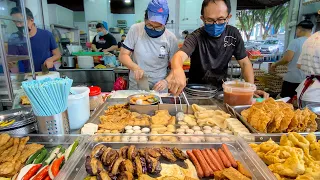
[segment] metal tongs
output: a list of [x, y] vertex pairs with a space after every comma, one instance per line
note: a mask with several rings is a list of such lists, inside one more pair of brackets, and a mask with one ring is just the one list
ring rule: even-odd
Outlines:
[[[180, 100], [182, 100], [180, 96], [174, 96], [175, 106], [176, 112], [178, 112], [177, 97], [179, 99], [180, 107], [180, 112], [183, 112], [182, 101]], [[182, 92], [183, 99], [184, 99], [187, 105], [187, 107], [189, 107], [189, 103], [184, 92]]]

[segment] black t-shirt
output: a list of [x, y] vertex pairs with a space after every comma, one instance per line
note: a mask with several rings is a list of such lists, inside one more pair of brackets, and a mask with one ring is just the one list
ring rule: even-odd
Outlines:
[[189, 73], [189, 83], [210, 84], [221, 88], [223, 78], [226, 79], [227, 75], [228, 66], [233, 54], [237, 60], [241, 60], [247, 56], [243, 40], [239, 32], [235, 27], [227, 25], [225, 30], [220, 37], [212, 37], [205, 31], [204, 27], [198, 29], [192, 33], [188, 35], [181, 50], [187, 54], [191, 59], [191, 65]]
[[117, 45], [117, 41], [116, 40], [112, 35], [108, 33], [109, 34], [103, 35], [105, 36], [100, 36], [97, 42], [97, 37], [98, 35], [95, 36], [93, 40], [92, 44], [96, 45], [97, 50], [98, 49], [102, 48], [101, 52], [103, 49], [107, 49], [114, 45]]

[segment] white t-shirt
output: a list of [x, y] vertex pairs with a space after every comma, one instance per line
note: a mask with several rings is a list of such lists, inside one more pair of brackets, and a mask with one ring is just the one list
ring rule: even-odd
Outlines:
[[[178, 49], [178, 41], [176, 37], [173, 33], [166, 29], [162, 36], [157, 38], [153, 38], [149, 37], [144, 28], [146, 23], [142, 22], [137, 24], [132, 25], [129, 31], [123, 44], [123, 47], [133, 52], [132, 53], [133, 60], [139, 67], [145, 71], [145, 73], [148, 77], [150, 89], [152, 89], [155, 84], [161, 80], [165, 79], [167, 75], [167, 70], [169, 62]], [[130, 82], [129, 89], [137, 90], [138, 89], [136, 80], [134, 78], [134, 74], [131, 70], [129, 77]]]
[[[301, 69], [307, 76], [310, 75], [320, 75], [320, 32], [317, 32], [308, 38], [305, 42], [302, 49], [301, 55], [299, 59], [297, 64], [301, 64]], [[314, 79], [314, 83], [307, 89], [302, 98], [303, 101], [314, 102], [320, 102], [320, 82], [316, 79]], [[304, 85], [305, 81], [303, 81], [296, 90], [298, 97], [300, 97], [300, 95], [304, 87]]]

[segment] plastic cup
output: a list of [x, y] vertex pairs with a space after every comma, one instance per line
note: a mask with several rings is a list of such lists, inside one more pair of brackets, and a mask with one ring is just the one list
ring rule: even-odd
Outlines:
[[256, 92], [256, 86], [253, 84], [245, 82], [235, 81], [226, 81], [228, 82], [224, 82], [223, 86], [224, 92], [224, 103], [228, 104], [231, 106], [247, 105], [251, 105], [254, 93], [255, 90]]

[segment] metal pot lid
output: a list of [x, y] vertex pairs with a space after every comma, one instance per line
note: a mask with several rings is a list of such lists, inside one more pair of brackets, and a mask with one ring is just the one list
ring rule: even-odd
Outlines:
[[1, 112], [0, 115], [0, 131], [1, 131], [18, 128], [22, 127], [29, 124], [37, 122], [36, 121], [34, 115], [32, 111], [32, 108], [28, 108], [24, 107], [26, 108], [15, 109]]
[[188, 84], [186, 87], [186, 89], [192, 91], [199, 92], [203, 93], [204, 92], [210, 93], [218, 91], [217, 90], [217, 88], [216, 87], [204, 84]]

